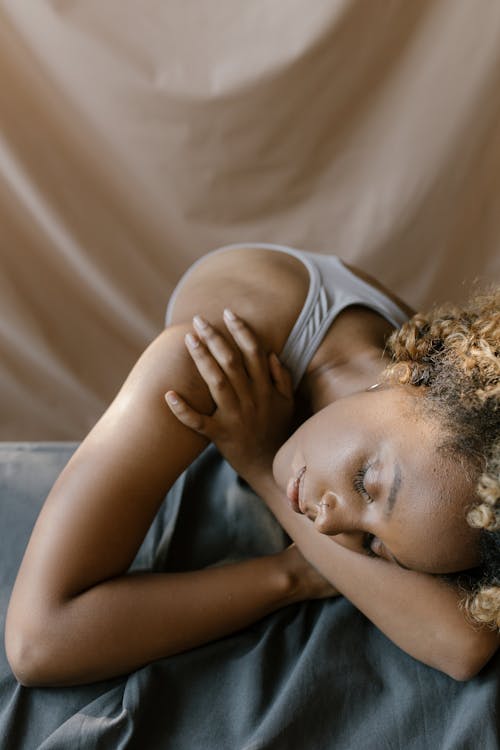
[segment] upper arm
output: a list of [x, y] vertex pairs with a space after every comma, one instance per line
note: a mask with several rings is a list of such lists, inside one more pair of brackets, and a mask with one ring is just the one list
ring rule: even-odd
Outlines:
[[[184, 344], [184, 334], [191, 329], [191, 314], [202, 313], [224, 333], [222, 314], [224, 306], [231, 306], [250, 323], [266, 349], [279, 351], [304, 299], [292, 293], [292, 304], [277, 305], [271, 294], [272, 282], [258, 267], [247, 273], [241, 262], [244, 252], [233, 256], [233, 263], [221, 263], [217, 256], [199, 267], [186, 284], [181, 285], [173, 311], [172, 324], [155, 339], [140, 357], [112, 403], [78, 448], [54, 484], [35, 525], [18, 577], [9, 609], [11, 618], [14, 612], [33, 611], [37, 598], [40, 611], [73, 596], [106, 579], [124, 573], [130, 565], [166, 493], [178, 476], [207, 445], [207, 439], [181, 424], [165, 404], [164, 395], [168, 389], [177, 390], [197, 411], [210, 413], [214, 405], [207, 386], [199, 374]], [[275, 308], [275, 325], [269, 326], [270, 304]]]
[[20, 612], [40, 611], [101, 581], [127, 571], [160, 504], [171, 485], [207, 444], [207, 440], [181, 424], [171, 412], [164, 400], [164, 393], [171, 388], [178, 390], [200, 411], [210, 412], [212, 403], [208, 389], [197, 372], [184, 346], [184, 334], [190, 326], [174, 326], [163, 331], [142, 354], [114, 400], [78, 448], [54, 484], [35, 525], [16, 583], [10, 609]]

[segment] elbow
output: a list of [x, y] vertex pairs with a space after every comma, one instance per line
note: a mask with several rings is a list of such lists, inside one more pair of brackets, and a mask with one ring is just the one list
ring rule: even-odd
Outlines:
[[496, 651], [498, 646], [498, 639], [497, 634], [490, 631], [481, 630], [474, 633], [474, 635], [462, 649], [460, 653], [460, 657], [453, 660], [443, 671], [456, 681], [461, 682], [466, 682], [475, 678], [488, 663]]
[[14, 590], [9, 603], [6, 616], [4, 636], [4, 644], [8, 664], [16, 680], [24, 687], [54, 687], [58, 686], [73, 652], [67, 634], [68, 630], [65, 619], [66, 604], [44, 591], [34, 591], [30, 589], [20, 594]]
[[44, 645], [46, 641], [41, 631], [34, 627], [30, 627], [24, 622], [12, 622], [7, 618], [5, 633], [5, 649], [8, 663], [14, 676], [20, 684], [26, 687], [36, 687], [51, 686], [51, 682], [47, 678], [48, 667], [50, 660], [47, 654], [47, 649]]
[[476, 658], [476, 659], [465, 662], [458, 665], [454, 665], [451, 669], [447, 669], [446, 672], [451, 678], [458, 682], [466, 682], [475, 678], [481, 671], [489, 660], [489, 656], [487, 659], [480, 660]]
[[455, 668], [451, 669], [445, 670], [445, 673], [454, 680], [458, 682], [466, 682], [473, 679], [479, 673], [480, 669], [462, 668]]
[[26, 687], [35, 687], [40, 686], [40, 659], [35, 640], [25, 638], [21, 633], [16, 633], [15, 636], [6, 637], [5, 642], [6, 656], [12, 672], [19, 683]]
[[46, 669], [45, 665], [47, 662], [40, 644], [40, 639], [35, 635], [24, 633], [19, 628], [13, 633], [11, 628], [9, 633], [5, 635], [5, 651], [7, 656], [7, 660], [14, 676], [19, 683], [25, 687], [45, 687], [51, 684], [45, 678]]

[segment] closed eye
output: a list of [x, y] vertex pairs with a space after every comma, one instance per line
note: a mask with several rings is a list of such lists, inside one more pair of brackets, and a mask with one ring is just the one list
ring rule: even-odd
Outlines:
[[367, 464], [359, 470], [356, 473], [353, 479], [353, 486], [356, 492], [362, 496], [364, 500], [370, 503], [373, 502], [373, 499], [366, 490], [364, 483], [364, 480], [369, 467], [369, 465]]

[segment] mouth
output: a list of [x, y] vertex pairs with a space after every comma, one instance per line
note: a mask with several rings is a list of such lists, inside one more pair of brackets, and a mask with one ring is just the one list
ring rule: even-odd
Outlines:
[[369, 547], [374, 554], [378, 556], [382, 556], [381, 553], [383, 550], [383, 544], [379, 538], [375, 536], [371, 539], [369, 546]]
[[303, 466], [294, 477], [291, 477], [288, 482], [286, 493], [293, 510], [298, 513], [304, 513], [303, 507], [302, 490], [304, 479], [304, 475], [306, 470], [306, 466]]
[[388, 560], [392, 560], [393, 556], [389, 553], [383, 542], [377, 537], [373, 536], [369, 543], [369, 547], [371, 551], [375, 556]]

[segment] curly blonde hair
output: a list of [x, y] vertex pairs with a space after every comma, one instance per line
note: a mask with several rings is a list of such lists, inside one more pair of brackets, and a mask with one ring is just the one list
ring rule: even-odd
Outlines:
[[481, 565], [476, 574], [458, 577], [462, 587], [466, 589], [463, 605], [472, 621], [500, 629], [500, 285], [487, 292], [476, 294], [464, 307], [448, 304], [433, 308], [428, 314], [417, 313], [389, 338], [387, 347], [393, 361], [384, 373], [389, 382], [406, 383], [425, 388], [424, 406], [440, 419], [447, 436], [442, 448], [453, 455], [465, 457], [477, 480], [477, 500], [467, 513], [467, 521], [473, 527], [481, 529], [480, 540]]

